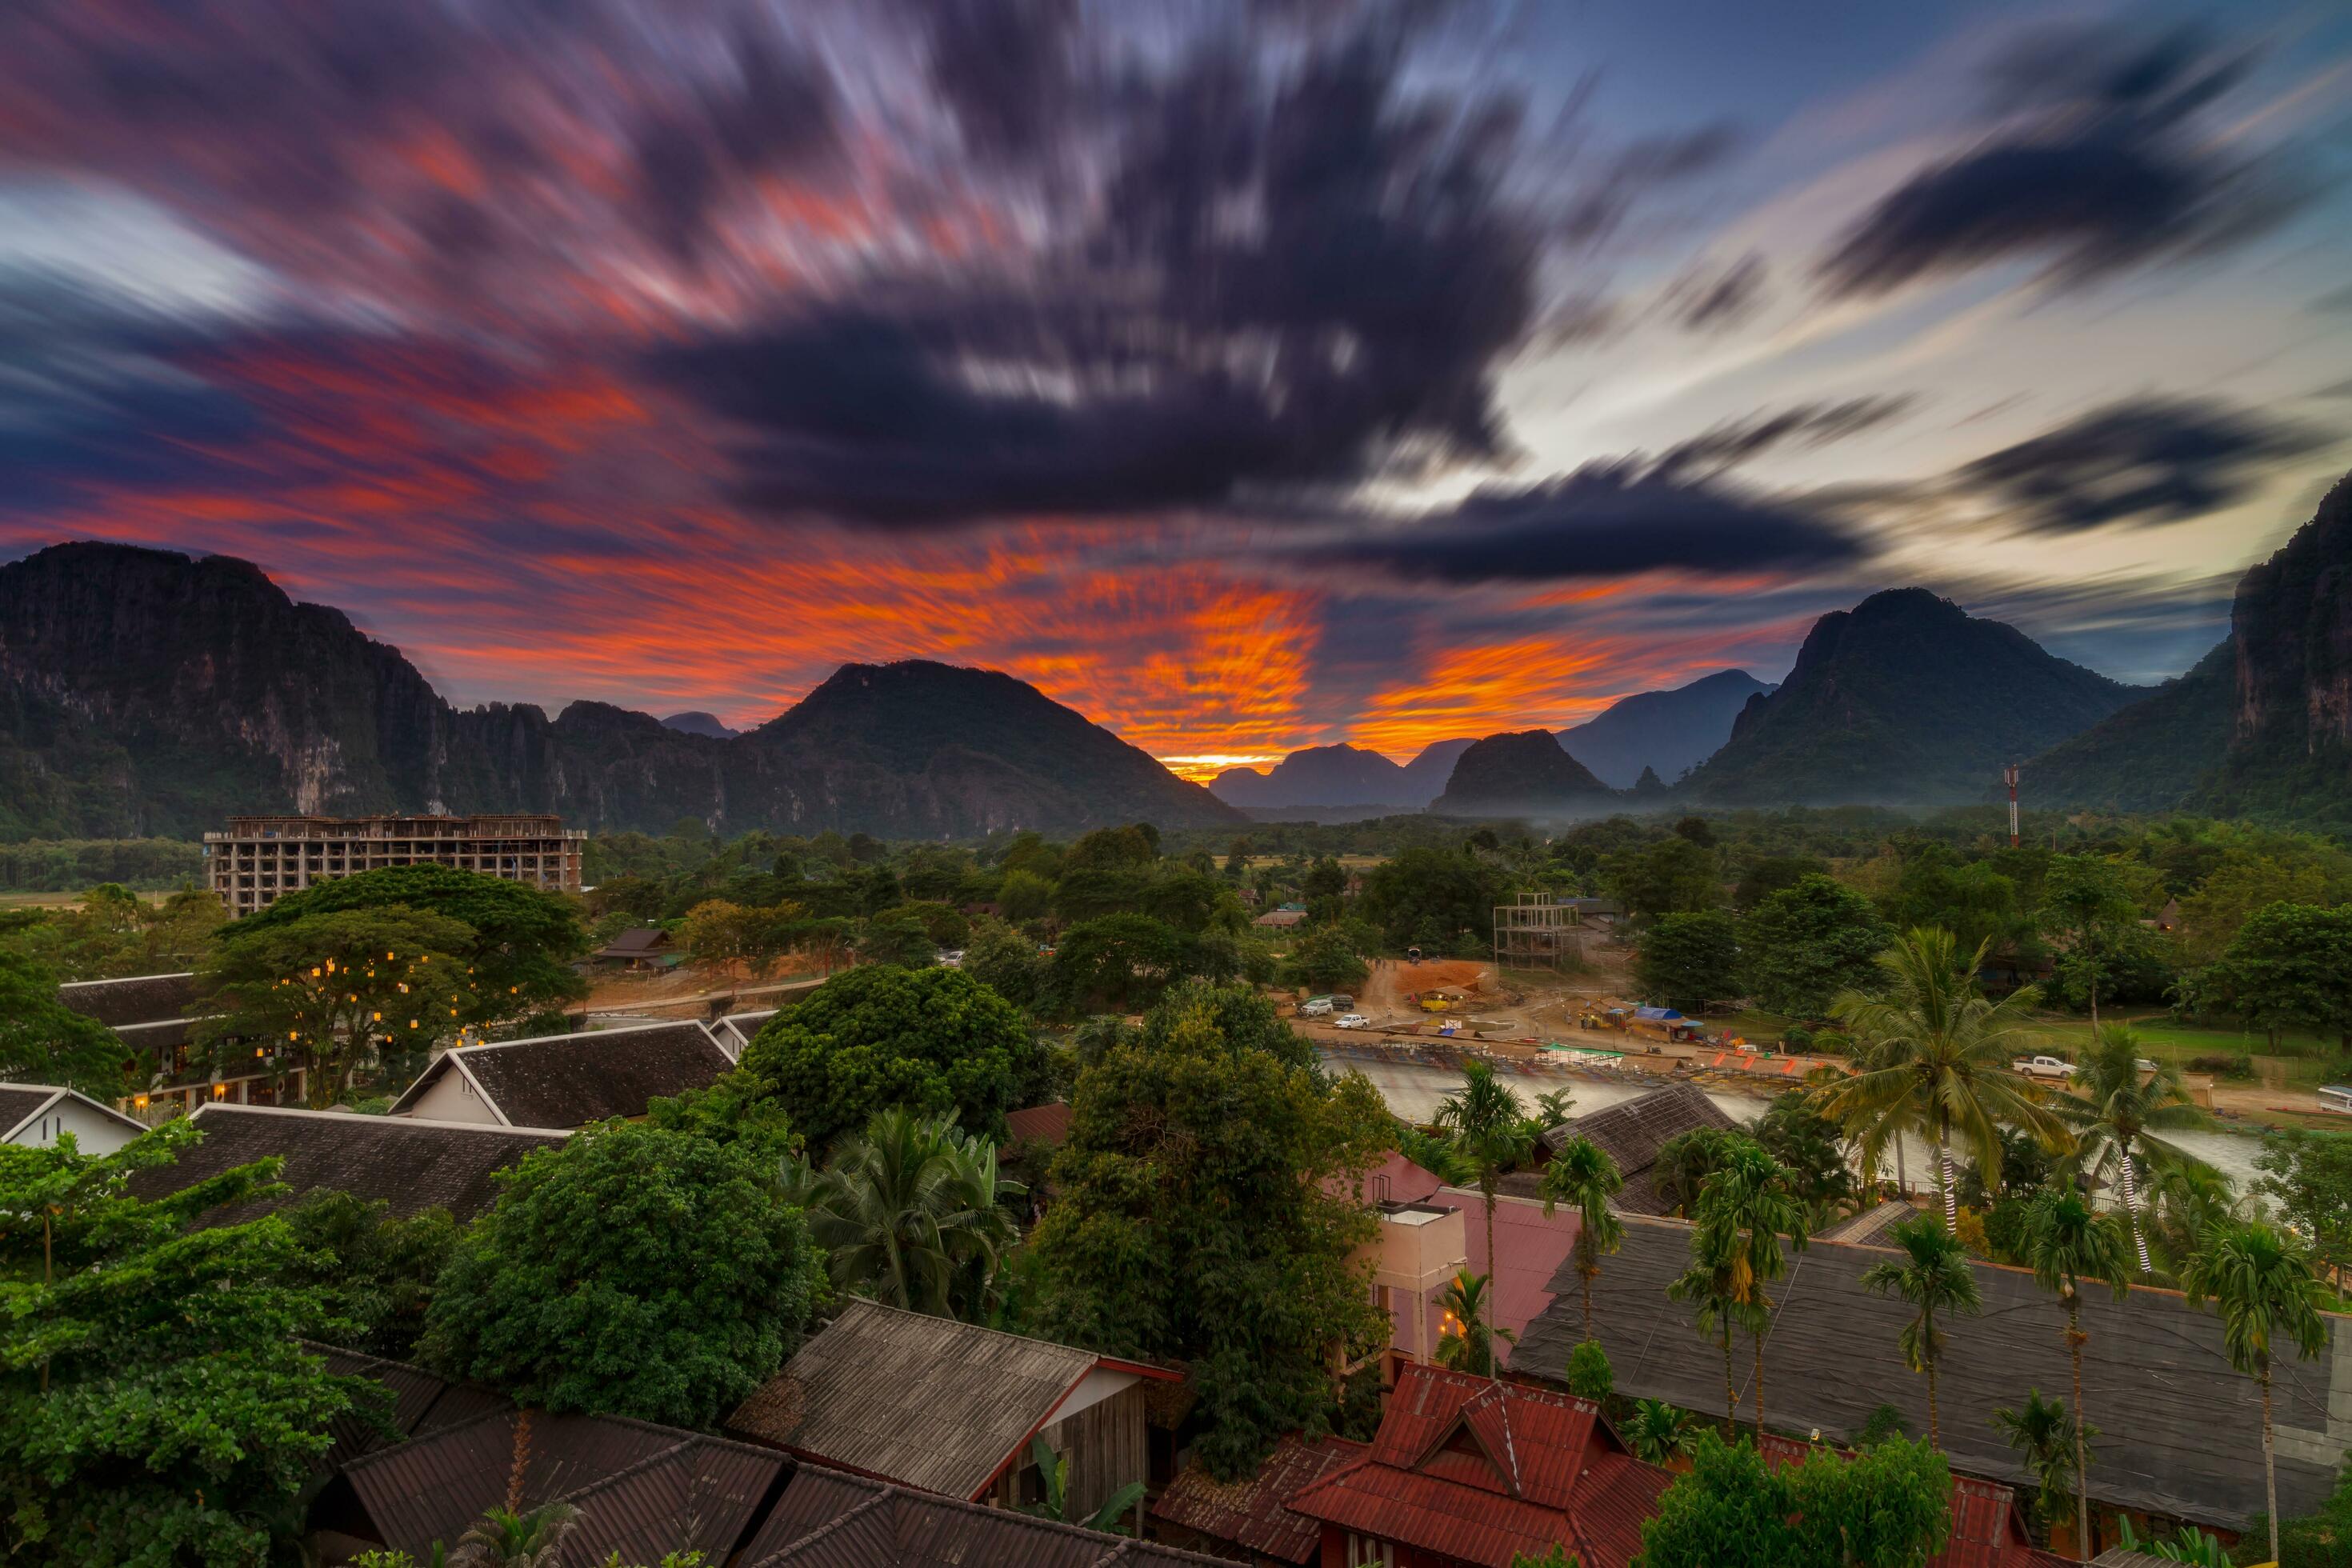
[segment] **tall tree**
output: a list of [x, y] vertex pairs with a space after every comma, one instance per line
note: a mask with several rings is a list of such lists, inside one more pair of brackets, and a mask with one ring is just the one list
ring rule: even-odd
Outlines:
[[2088, 1561], [2090, 1547], [2087, 1494], [2087, 1431], [2084, 1423], [2083, 1349], [2089, 1338], [2081, 1326], [2082, 1284], [2084, 1279], [2105, 1282], [2121, 1301], [2130, 1288], [2122, 1243], [2111, 1218], [2097, 1215], [2079, 1194], [2070, 1188], [2048, 1188], [2036, 1197], [2029, 1213], [2026, 1254], [2039, 1284], [2058, 1293], [2066, 1314], [2065, 1338], [2072, 1363], [2074, 1423], [2074, 1472], [2077, 1478], [2077, 1537], [2082, 1561]]
[[1622, 1189], [1622, 1176], [1612, 1157], [1586, 1136], [1569, 1138], [1544, 1169], [1539, 1186], [1547, 1219], [1553, 1215], [1557, 1204], [1567, 1203], [1576, 1209], [1580, 1224], [1572, 1253], [1581, 1283], [1584, 1332], [1587, 1341], [1594, 1338], [1592, 1289], [1601, 1269], [1600, 1258], [1616, 1252], [1622, 1244], [1623, 1226], [1608, 1201]]
[[1932, 1447], [1895, 1437], [1853, 1457], [1818, 1448], [1801, 1463], [1772, 1467], [1752, 1444], [1732, 1445], [1710, 1432], [1701, 1432], [1691, 1446], [1692, 1469], [1667, 1488], [1642, 1531], [1644, 1568], [1913, 1568], [1944, 1551], [1951, 1531], [1951, 1479], [1948, 1463]]
[[184, 1120], [157, 1130], [109, 1156], [82, 1155], [69, 1136], [52, 1147], [0, 1146], [0, 1552], [14, 1560], [87, 1568], [204, 1563], [209, 1568], [254, 1568], [292, 1557], [306, 1475], [331, 1446], [335, 1421], [377, 1402], [366, 1384], [335, 1376], [297, 1340], [325, 1326], [329, 1311], [318, 1290], [297, 1280], [321, 1268], [278, 1216], [191, 1230], [191, 1222], [275, 1191], [276, 1161], [239, 1167], [156, 1200], [132, 1194], [131, 1176], [173, 1162], [202, 1132]]
[[1634, 964], [1634, 977], [1645, 998], [1657, 1005], [1695, 1011], [1712, 1002], [1738, 996], [1738, 948], [1734, 920], [1722, 910], [1662, 914], [1642, 936]]
[[[2306, 1237], [2317, 1258], [2337, 1273], [2352, 1269], [2352, 1132], [2289, 1131], [2266, 1137], [2254, 1163], [2263, 1174], [2253, 1191], [2276, 1205], [2279, 1217], [2296, 1233]], [[2236, 1220], [2238, 1215], [2208, 1213], [2200, 1218]], [[2200, 1224], [2195, 1234], [2201, 1237], [2205, 1225]]]
[[2189, 1097], [2176, 1066], [2159, 1062], [2152, 1074], [2140, 1069], [2142, 1041], [2126, 1025], [2106, 1025], [2076, 1074], [2071, 1092], [2059, 1099], [2053, 1108], [2074, 1129], [2087, 1175], [2114, 1174], [2117, 1177], [2141, 1273], [2153, 1273], [2152, 1261], [2140, 1215], [2138, 1168], [2145, 1154], [2152, 1153], [2175, 1165], [2198, 1166], [2204, 1163], [2158, 1134], [2162, 1131], [2200, 1126], [2207, 1120]]
[[535, 1150], [506, 1173], [497, 1205], [462, 1235], [426, 1316], [423, 1359], [452, 1375], [487, 1381], [525, 1404], [554, 1411], [602, 1412], [684, 1426], [709, 1427], [775, 1370], [803, 1333], [823, 1268], [802, 1214], [779, 1190], [772, 1163], [758, 1142], [726, 1143], [655, 1125], [614, 1123], [583, 1131], [558, 1148]]
[[864, 1133], [845, 1141], [824, 1171], [801, 1173], [791, 1184], [803, 1200], [835, 1286], [902, 1309], [982, 1321], [1002, 1262], [1018, 1239], [1017, 1226], [1003, 1202], [1024, 1189], [999, 1175], [995, 1145], [961, 1133], [950, 1118], [921, 1116], [900, 1107], [878, 1112]]
[[196, 982], [209, 1014], [194, 1026], [194, 1036], [226, 1067], [268, 1046], [281, 1060], [304, 1069], [308, 1097], [314, 1107], [330, 1106], [372, 1066], [396, 1079], [434, 1047], [453, 1038], [480, 1005], [478, 987], [464, 955], [475, 940], [474, 930], [458, 920], [405, 906], [364, 906], [329, 910], [259, 924], [254, 916], [228, 926]]
[[2122, 863], [2104, 856], [2084, 854], [2054, 856], [2046, 871], [2043, 887], [2042, 925], [2063, 947], [2063, 960], [2080, 965], [2087, 975], [2089, 1009], [2093, 1030], [2098, 1031], [2099, 968], [2127, 928], [2135, 927], [2139, 911], [2129, 876]]
[[1760, 1145], [1745, 1141], [1703, 1187], [1696, 1214], [1701, 1228], [1714, 1227], [1724, 1233], [1724, 1246], [1732, 1260], [1731, 1289], [1745, 1308], [1742, 1315], [1752, 1335], [1754, 1353], [1753, 1422], [1759, 1443], [1763, 1435], [1765, 1388], [1764, 1346], [1773, 1313], [1769, 1286], [1787, 1272], [1782, 1237], [1800, 1251], [1807, 1245], [1808, 1228], [1804, 1205], [1791, 1189], [1788, 1173]]
[[2273, 1040], [2283, 1029], [2305, 1029], [2335, 1036], [2352, 1048], [2352, 908], [2325, 908], [2276, 901], [2255, 911], [2231, 939], [2219, 960], [2192, 976], [2185, 987], [2200, 1007], [2232, 1011], [2266, 1032]]
[[1957, 1313], [1973, 1315], [1982, 1310], [1980, 1292], [1962, 1244], [1928, 1216], [1921, 1215], [1894, 1226], [1889, 1233], [1902, 1256], [1872, 1265], [1860, 1278], [1864, 1287], [1878, 1294], [1896, 1297], [1915, 1309], [1915, 1317], [1901, 1331], [1898, 1343], [1908, 1367], [1927, 1376], [1929, 1445], [1939, 1447], [1937, 1371], [1947, 1338], [1937, 1324], [1938, 1316]]
[[49, 968], [15, 952], [0, 949], [0, 1081], [30, 1081], [71, 1087], [110, 1104], [125, 1090], [125, 1070], [132, 1056], [110, 1028], [65, 1007], [58, 999], [58, 981]]
[[1738, 1282], [1739, 1258], [1736, 1237], [1720, 1226], [1701, 1226], [1691, 1230], [1690, 1257], [1685, 1271], [1667, 1286], [1667, 1298], [1692, 1305], [1696, 1331], [1719, 1345], [1723, 1357], [1726, 1400], [1724, 1436], [1727, 1442], [1735, 1431], [1738, 1397], [1734, 1370], [1734, 1340], [1737, 1330], [1748, 1324], [1748, 1297]]
[[2010, 1068], [2014, 1051], [2026, 1041], [2034, 992], [2027, 986], [1996, 1003], [1985, 998], [1975, 979], [1985, 952], [1980, 946], [1963, 963], [1950, 933], [1931, 928], [1908, 931], [1879, 959], [1888, 994], [1877, 999], [1853, 991], [1840, 996], [1832, 1012], [1864, 1046], [1860, 1072], [1822, 1090], [1822, 1110], [1861, 1145], [1864, 1169], [1875, 1169], [1887, 1143], [1907, 1128], [1924, 1131], [1934, 1148], [1943, 1183], [1947, 1227], [1957, 1226], [1957, 1192], [1951, 1144], [1962, 1141], [1986, 1170], [2000, 1169], [2003, 1124], [2020, 1127], [2056, 1147], [2067, 1142], [2063, 1122]]
[[[2074, 1511], [2079, 1492], [2084, 1438], [2096, 1435], [2096, 1428], [2084, 1428], [2062, 1402], [2044, 1399], [2036, 1388], [2030, 1388], [2022, 1407], [1996, 1407], [1991, 1419], [2038, 1483], [2032, 1511], [2046, 1534], [2064, 1513]], [[2086, 1508], [2077, 1524], [2078, 1541], [2087, 1540]], [[2087, 1545], [2082, 1553], [2087, 1561]]]
[[1451, 1131], [1454, 1148], [1475, 1164], [1485, 1211], [1486, 1255], [1490, 1271], [1495, 1268], [1494, 1212], [1500, 1177], [1510, 1168], [1529, 1158], [1534, 1140], [1526, 1112], [1515, 1091], [1500, 1080], [1489, 1064], [1473, 1059], [1465, 1064], [1463, 1089], [1441, 1100], [1435, 1112], [1438, 1124]]
[[1345, 1194], [1392, 1142], [1391, 1117], [1360, 1074], [1331, 1080], [1264, 997], [1239, 987], [1178, 987], [1133, 1031], [1118, 1031], [1081, 1072], [1073, 1095], [1070, 1137], [1052, 1169], [1056, 1198], [1034, 1235], [1034, 1248], [1048, 1277], [1040, 1315], [1053, 1332], [1112, 1353], [1174, 1358], [1192, 1363], [1203, 1464], [1223, 1479], [1248, 1472], [1280, 1434], [1321, 1423], [1329, 1406], [1331, 1353], [1359, 1355], [1387, 1341], [1391, 1330], [1354, 1258], [1378, 1229], [1369, 1208]]
[[1738, 932], [1744, 987], [1759, 1005], [1771, 1011], [1806, 1019], [1822, 1017], [1842, 993], [1871, 986], [1879, 977], [1874, 963], [1895, 935], [1868, 899], [1826, 876], [1811, 875], [1762, 899], [1740, 921]]
[[327, 913], [399, 907], [427, 911], [465, 924], [472, 934], [462, 952], [473, 981], [471, 1007], [459, 1021], [487, 1024], [527, 1016], [587, 996], [587, 984], [571, 967], [588, 947], [575, 900], [521, 883], [433, 863], [379, 869], [331, 879], [281, 898], [266, 909], [236, 921], [232, 929], [241, 935]]
[[2180, 1284], [2191, 1304], [2213, 1303], [2223, 1325], [2225, 1348], [2235, 1368], [2258, 1381], [2262, 1394], [2263, 1457], [2271, 1561], [2279, 1559], [2279, 1529], [2273, 1405], [2273, 1370], [2278, 1354], [2290, 1350], [2305, 1360], [2321, 1355], [2330, 1343], [2329, 1330], [2319, 1313], [2329, 1294], [2315, 1274], [2309, 1254], [2289, 1236], [2256, 1220], [2210, 1229], [2180, 1272]]

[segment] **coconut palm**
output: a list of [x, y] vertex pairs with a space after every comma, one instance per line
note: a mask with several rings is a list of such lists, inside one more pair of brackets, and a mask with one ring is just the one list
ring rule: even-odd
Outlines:
[[2315, 1276], [2309, 1254], [2292, 1237], [2258, 1220], [2210, 1227], [2180, 1271], [2180, 1284], [2192, 1305], [2213, 1301], [2223, 1326], [2226, 1350], [2236, 1369], [2257, 1379], [2262, 1393], [2263, 1433], [2271, 1561], [2279, 1557], [2278, 1520], [2273, 1414], [2273, 1368], [2278, 1352], [2290, 1349], [2305, 1360], [2318, 1356], [2330, 1343], [2329, 1330], [2318, 1312], [2328, 1293]]
[[1516, 1093], [1497, 1078], [1490, 1065], [1474, 1060], [1466, 1064], [1463, 1089], [1439, 1102], [1435, 1118], [1439, 1125], [1452, 1131], [1454, 1147], [1474, 1164], [1485, 1210], [1486, 1267], [1491, 1271], [1497, 1267], [1494, 1240], [1494, 1215], [1499, 1179], [1506, 1170], [1529, 1158], [1534, 1139], [1528, 1128], [1525, 1110]]
[[1515, 1344], [1516, 1332], [1489, 1324], [1491, 1275], [1474, 1275], [1466, 1271], [1459, 1272], [1438, 1299], [1444, 1316], [1440, 1342], [1435, 1356], [1440, 1364], [1480, 1375], [1497, 1376], [1493, 1342], [1496, 1339]]
[[892, 1305], [933, 1315], [978, 1317], [1004, 1256], [1018, 1239], [1017, 1226], [1001, 1200], [1023, 1192], [1022, 1184], [1000, 1176], [994, 1146], [959, 1132], [952, 1117], [927, 1118], [898, 1107], [876, 1114], [864, 1135], [845, 1141], [828, 1169], [787, 1179], [802, 1188], [812, 1233], [826, 1249], [828, 1268], [835, 1287]]
[[1397, 1134], [1398, 1151], [1409, 1161], [1440, 1178], [1446, 1185], [1464, 1186], [1475, 1184], [1477, 1179], [1477, 1166], [1462, 1153], [1452, 1139], [1409, 1125], [1400, 1125]]
[[2028, 1215], [2025, 1252], [2040, 1285], [2059, 1294], [2066, 1314], [2065, 1339], [2072, 1361], [2074, 1410], [2076, 1421], [2074, 1468], [2081, 1483], [2077, 1488], [2077, 1539], [2081, 1558], [2087, 1563], [2090, 1550], [2087, 1498], [2087, 1427], [2084, 1426], [2083, 1348], [2089, 1338], [2080, 1326], [2083, 1280], [2105, 1281], [2120, 1301], [2128, 1292], [2127, 1267], [2121, 1238], [2111, 1217], [2096, 1214], [2078, 1192], [2062, 1187], [2046, 1189], [2035, 1197]]
[[1559, 1088], [1537, 1094], [1533, 1118], [1539, 1133], [1567, 1122], [1574, 1103], [1574, 1095], [1569, 1088]]
[[2046, 1532], [2069, 1510], [2070, 1499], [2075, 1496], [2083, 1439], [2096, 1435], [2096, 1429], [2081, 1427], [2063, 1402], [2044, 1399], [2036, 1388], [2030, 1388], [2022, 1408], [2000, 1407], [1993, 1412], [1991, 1419], [2039, 1484], [2033, 1508]]
[[2245, 1201], [2223, 1173], [2200, 1162], [2179, 1163], [2157, 1161], [2149, 1191], [2150, 1226], [2169, 1268], [2174, 1270], [2194, 1251], [2199, 1238], [2214, 1224], [2229, 1225], [2250, 1215], [2245, 1210]]
[[1608, 1201], [1622, 1189], [1622, 1177], [1612, 1156], [1580, 1134], [1567, 1141], [1544, 1170], [1539, 1185], [1546, 1218], [1553, 1216], [1557, 1204], [1566, 1203], [1577, 1209], [1580, 1224], [1572, 1255], [1581, 1281], [1585, 1339], [1593, 1339], [1592, 1285], [1600, 1271], [1600, 1258], [1615, 1253], [1622, 1244], [1623, 1226]]
[[1726, 1394], [1725, 1438], [1728, 1443], [1735, 1435], [1738, 1395], [1733, 1368], [1733, 1338], [1738, 1329], [1748, 1324], [1747, 1298], [1735, 1282], [1739, 1266], [1738, 1237], [1720, 1226], [1698, 1226], [1692, 1230], [1691, 1259], [1684, 1273], [1667, 1286], [1668, 1298], [1693, 1306], [1696, 1331], [1718, 1344], [1723, 1353]]
[[2205, 1117], [2191, 1100], [2176, 1067], [2164, 1063], [2144, 1081], [2139, 1065], [2142, 1041], [2128, 1026], [2110, 1024], [2098, 1034], [2096, 1046], [2081, 1065], [2071, 1092], [2054, 1101], [2053, 1110], [2075, 1129], [2085, 1174], [2101, 1177], [2114, 1172], [2128, 1219], [2140, 1272], [2153, 1273], [2153, 1264], [2140, 1215], [2137, 1168], [2150, 1153], [2178, 1166], [2203, 1166], [2203, 1163], [2158, 1134], [2162, 1131], [2201, 1125]]
[[1903, 1257], [1874, 1265], [1860, 1277], [1864, 1289], [1900, 1299], [1915, 1308], [1915, 1317], [1902, 1331], [1897, 1343], [1909, 1368], [1927, 1376], [1929, 1444], [1939, 1448], [1937, 1369], [1946, 1341], [1937, 1321], [1939, 1314], [1977, 1314], [1982, 1307], [1976, 1279], [1960, 1243], [1929, 1216], [1922, 1215], [1895, 1225], [1887, 1234]]
[[457, 1549], [448, 1559], [452, 1568], [557, 1568], [565, 1541], [578, 1526], [581, 1510], [569, 1502], [551, 1501], [532, 1510], [518, 1511], [493, 1506], [461, 1536]]
[[1622, 1426], [1623, 1436], [1637, 1458], [1654, 1466], [1665, 1466], [1674, 1456], [1687, 1451], [1696, 1434], [1685, 1413], [1660, 1399], [1643, 1399], [1636, 1401]]
[[1787, 1170], [1758, 1143], [1743, 1139], [1732, 1149], [1727, 1163], [1703, 1185], [1696, 1207], [1700, 1227], [1714, 1226], [1725, 1232], [1732, 1267], [1731, 1288], [1742, 1302], [1754, 1345], [1754, 1387], [1752, 1415], [1757, 1438], [1762, 1440], [1764, 1415], [1764, 1342], [1773, 1307], [1768, 1286], [1787, 1271], [1781, 1238], [1787, 1236], [1798, 1250], [1806, 1246], [1808, 1227], [1805, 1207], [1791, 1190]]
[[1975, 980], [1986, 950], [1982, 943], [1964, 962], [1949, 931], [1921, 927], [1906, 933], [1879, 957], [1889, 988], [1884, 999], [1848, 991], [1832, 1005], [1832, 1013], [1864, 1047], [1861, 1071], [1822, 1093], [1822, 1108], [1860, 1146], [1864, 1169], [1874, 1169], [1887, 1144], [1909, 1128], [1925, 1132], [1935, 1150], [1944, 1190], [1946, 1227], [1957, 1226], [1957, 1196], [1951, 1144], [1962, 1142], [1988, 1172], [2000, 1169], [2001, 1126], [2016, 1125], [2057, 1149], [2070, 1142], [2063, 1123], [2042, 1103], [2039, 1090], [2009, 1071], [2014, 1051], [2025, 1043], [2034, 990], [2027, 986], [1995, 1003], [1985, 998]]

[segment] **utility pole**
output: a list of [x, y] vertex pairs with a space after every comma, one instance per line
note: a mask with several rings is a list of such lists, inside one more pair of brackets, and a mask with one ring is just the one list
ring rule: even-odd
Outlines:
[[2003, 769], [2009, 797], [2009, 815], [2010, 846], [2013, 850], [2020, 847], [2020, 827], [2018, 793], [2020, 769], [2017, 764], [2011, 764]]

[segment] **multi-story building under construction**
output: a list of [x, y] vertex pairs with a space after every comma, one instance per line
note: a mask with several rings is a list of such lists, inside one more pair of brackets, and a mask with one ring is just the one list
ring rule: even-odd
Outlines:
[[1617, 907], [1606, 900], [1543, 892], [1518, 892], [1511, 903], [1494, 907], [1494, 960], [1498, 968], [1555, 968], [1576, 960], [1580, 952], [1580, 931], [1591, 914], [1612, 912]]
[[553, 815], [334, 817], [302, 816], [232, 816], [226, 830], [204, 835], [210, 884], [233, 918], [266, 908], [278, 897], [325, 879], [389, 867], [435, 863], [556, 890], [579, 891], [585, 830], [566, 829]]

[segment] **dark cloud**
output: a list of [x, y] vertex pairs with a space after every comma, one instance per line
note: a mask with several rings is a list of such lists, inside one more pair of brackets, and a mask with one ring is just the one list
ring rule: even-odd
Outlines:
[[930, 80], [957, 120], [967, 148], [984, 155], [1028, 160], [1052, 145], [1064, 130], [1078, 97], [1078, 16], [1076, 0], [921, 0], [920, 13], [929, 30]]
[[1993, 73], [2000, 127], [1970, 152], [1922, 171], [1873, 208], [1821, 264], [1818, 272], [1834, 295], [1875, 295], [1919, 278], [2015, 258], [2042, 258], [2054, 281], [2072, 286], [2126, 269], [2225, 248], [2256, 234], [2292, 212], [2307, 194], [2277, 160], [2247, 153], [2209, 122], [2209, 110], [2242, 78], [2247, 58], [2185, 31], [2150, 41], [2087, 27], [2041, 33], [1999, 61]]
[[701, 248], [710, 215], [741, 181], [767, 172], [811, 171], [829, 164], [838, 155], [837, 107], [831, 78], [814, 58], [783, 38], [746, 27], [732, 52], [733, 81], [694, 86], [680, 100], [654, 111], [638, 131], [635, 145], [641, 179], [641, 206], [649, 232], [671, 254], [689, 259]]
[[1717, 482], [1675, 480], [1631, 462], [1589, 466], [1560, 479], [1528, 489], [1479, 491], [1454, 509], [1423, 517], [1398, 530], [1317, 550], [1316, 558], [1377, 566], [1413, 578], [1461, 584], [1495, 581], [1550, 581], [1629, 575], [1651, 570], [1677, 569], [1713, 574], [1822, 569], [1859, 562], [1867, 552], [1857, 537], [1791, 503], [1755, 497]]
[[765, 510], [821, 512], [887, 526], [947, 525], [1004, 516], [1119, 513], [1215, 502], [1261, 489], [1349, 482], [1388, 466], [1498, 457], [1505, 445], [1491, 378], [1531, 329], [1537, 247], [1528, 220], [1498, 191], [1517, 129], [1509, 108], [1400, 100], [1394, 48], [1363, 41], [1311, 54], [1293, 75], [1272, 83], [1231, 54], [1206, 53], [1159, 84], [1127, 132], [1095, 224], [1024, 280], [907, 278], [664, 356], [665, 374], [740, 431], [743, 499]]
[[1769, 270], [1760, 254], [1750, 251], [1724, 267], [1695, 267], [1669, 286], [1663, 301], [1670, 316], [1684, 328], [1696, 331], [1717, 331], [1737, 325], [1751, 317], [1762, 303]]
[[2215, 400], [2145, 398], [2113, 404], [1964, 466], [1950, 477], [1953, 487], [1980, 496], [2021, 527], [2042, 531], [2076, 531], [2119, 521], [2147, 526], [2193, 517], [2235, 502], [2252, 491], [2271, 463], [2326, 446], [2323, 437]]
[[1778, 447], [1814, 448], [1851, 437], [1905, 416], [1917, 404], [1916, 394], [1864, 395], [1837, 402], [1814, 402], [1721, 423], [1664, 451], [1650, 468], [1657, 478], [1677, 480], [1720, 472]]

